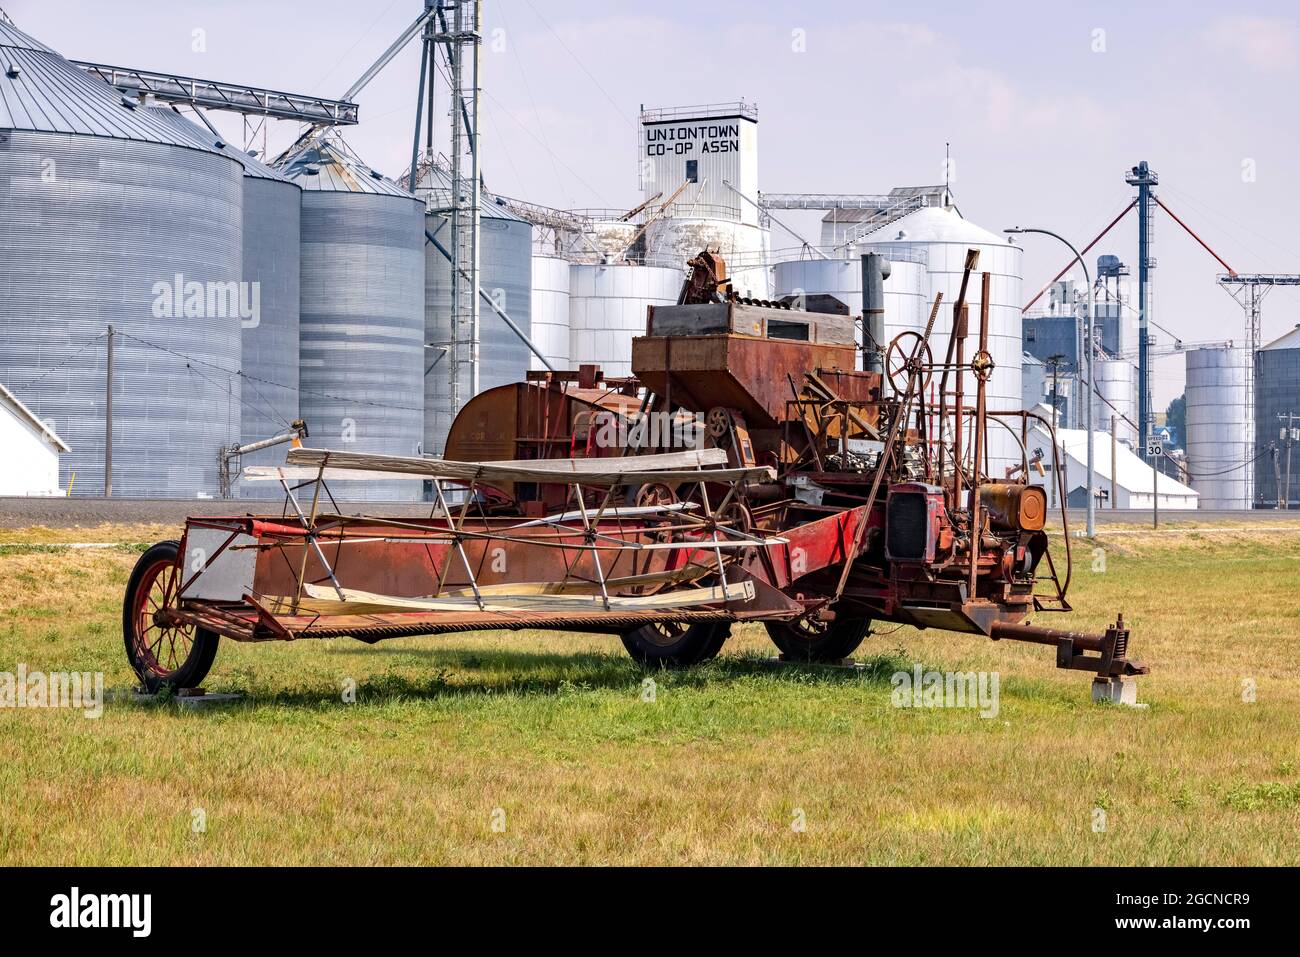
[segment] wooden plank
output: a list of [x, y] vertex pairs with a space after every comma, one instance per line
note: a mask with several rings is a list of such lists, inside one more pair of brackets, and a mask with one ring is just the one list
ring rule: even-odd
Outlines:
[[[479, 611], [478, 603], [473, 596], [446, 596], [434, 599], [411, 599], [343, 588], [344, 601], [339, 601], [332, 588], [306, 583], [303, 590], [309, 601], [300, 602], [300, 608], [322, 614], [372, 614], [390, 611]], [[610, 611], [635, 611], [664, 610], [725, 602], [747, 602], [755, 596], [753, 582], [729, 583], [725, 596], [721, 586], [683, 589], [645, 596], [612, 596], [608, 599]], [[585, 612], [605, 610], [605, 599], [599, 595], [517, 595], [484, 595], [483, 612]], [[290, 601], [287, 597], [272, 596], [267, 598], [268, 605], [278, 608]]]
[[514, 460], [480, 463], [299, 448], [290, 450], [286, 459], [290, 466], [312, 466], [347, 472], [358, 470], [436, 478], [466, 483], [474, 481], [490, 484], [494, 481], [571, 482], [593, 485], [642, 484], [653, 482], [718, 481], [774, 481], [776, 473], [769, 467], [712, 469], [705, 466], [725, 464], [728, 455], [722, 449], [705, 449], [646, 455], [634, 455], [615, 458]]
[[[242, 471], [242, 478], [247, 481], [271, 481], [278, 482], [284, 480], [293, 483], [316, 480], [320, 472], [319, 467], [285, 465], [281, 466], [246, 466]], [[410, 480], [422, 481], [427, 476], [411, 473], [398, 473], [386, 471], [372, 471], [331, 467], [325, 469], [323, 477], [325, 481], [377, 481]]]

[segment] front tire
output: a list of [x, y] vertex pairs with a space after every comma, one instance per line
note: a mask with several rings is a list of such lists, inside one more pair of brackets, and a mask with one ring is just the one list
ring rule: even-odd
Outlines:
[[766, 622], [765, 626], [771, 639], [787, 660], [803, 662], [830, 663], [845, 660], [860, 646], [870, 632], [871, 619], [854, 619], [838, 618], [832, 622], [824, 622], [805, 617], [793, 622]]
[[698, 622], [688, 625], [675, 622], [658, 622], [624, 633], [621, 638], [630, 656], [643, 665], [665, 668], [688, 667], [716, 657], [729, 636], [731, 623], [726, 621], [712, 622]]
[[163, 541], [149, 548], [138, 561], [129, 579], [123, 607], [123, 632], [127, 658], [146, 691], [154, 694], [163, 687], [178, 688], [197, 688], [207, 674], [215, 658], [220, 637], [216, 633], [190, 625], [169, 624], [159, 621], [159, 614], [178, 605], [182, 570], [179, 563], [179, 541]]

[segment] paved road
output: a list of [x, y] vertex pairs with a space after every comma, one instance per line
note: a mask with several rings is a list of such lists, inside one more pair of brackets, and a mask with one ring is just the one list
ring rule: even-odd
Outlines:
[[[103, 523], [127, 524], [144, 523], [181, 524], [187, 516], [201, 514], [281, 514], [283, 503], [281, 499], [261, 501], [243, 499], [230, 502], [207, 500], [160, 500], [84, 498], [24, 498], [0, 497], [0, 528], [93, 526]], [[1285, 521], [1300, 522], [1300, 511], [1284, 512], [1273, 510], [1236, 511], [1162, 511], [1161, 522], [1188, 522], [1245, 523]], [[370, 502], [362, 504], [340, 504], [347, 514], [381, 514], [394, 517], [428, 516], [432, 507], [428, 504]], [[1150, 522], [1150, 511], [1098, 509], [1097, 524], [1141, 524]], [[1071, 509], [1068, 517], [1072, 529], [1082, 529], [1085, 518], [1084, 511]], [[1059, 520], [1052, 520], [1058, 513], [1049, 511], [1049, 523], [1059, 526]]]
[[[181, 525], [189, 515], [242, 515], [248, 513], [280, 515], [283, 509], [283, 499], [260, 501], [243, 499], [234, 501], [196, 500], [166, 500], [83, 498], [32, 498], [0, 497], [0, 528], [21, 528], [37, 525], [55, 528], [93, 526], [105, 523], [122, 524], [155, 523]], [[367, 502], [363, 504], [340, 503], [340, 509], [348, 514], [381, 514], [392, 517], [428, 516], [432, 506], [428, 504]]]

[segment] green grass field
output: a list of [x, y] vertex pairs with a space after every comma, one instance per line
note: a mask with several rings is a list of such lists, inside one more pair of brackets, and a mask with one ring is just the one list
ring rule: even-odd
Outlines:
[[[365, 645], [347, 640], [250, 647], [224, 641], [206, 688], [246, 694], [242, 704], [197, 713], [115, 697], [96, 721], [70, 710], [0, 709], [0, 864], [477, 864], [891, 863], [904, 864], [1298, 864], [1300, 849], [1300, 524], [1251, 531], [1102, 529], [1106, 571], [1094, 571], [1091, 546], [1077, 546], [1073, 616], [1039, 616], [1038, 622], [1099, 630], [1120, 609], [1134, 630], [1132, 652], [1153, 668], [1139, 689], [1145, 711], [1090, 703], [1088, 675], [1056, 671], [1051, 649], [885, 625], [858, 652], [865, 671], [768, 667], [771, 645], [758, 627], [737, 627], [718, 661], [688, 672], [650, 674], [631, 663], [616, 638], [535, 632], [452, 635]], [[120, 597], [139, 547], [75, 551], [55, 542], [151, 541], [173, 530], [121, 527], [5, 532], [0, 550], [0, 669], [103, 671], [108, 688], [124, 694], [132, 684], [120, 636]], [[988, 720], [972, 709], [901, 709], [891, 706], [890, 675], [919, 661], [929, 668], [1000, 673], [1000, 714]], [[342, 700], [347, 681], [356, 682], [356, 703]], [[654, 701], [643, 700], [646, 678], [655, 681]]]

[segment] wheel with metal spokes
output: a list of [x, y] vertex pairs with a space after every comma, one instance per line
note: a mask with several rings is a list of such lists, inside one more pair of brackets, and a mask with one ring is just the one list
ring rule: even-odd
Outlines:
[[806, 617], [792, 622], [766, 622], [765, 626], [773, 642], [788, 660], [810, 662], [837, 662], [849, 657], [861, 644], [870, 632], [871, 620], [838, 618], [831, 623]]
[[634, 501], [636, 507], [659, 507], [673, 505], [677, 500], [676, 495], [672, 487], [664, 483], [651, 483], [640, 486], [637, 490]]
[[688, 624], [680, 622], [656, 622], [625, 633], [621, 636], [624, 645], [630, 655], [643, 665], [670, 668], [690, 666], [711, 659], [716, 656], [729, 636], [731, 623], [727, 621], [707, 621]]
[[219, 640], [217, 633], [172, 620], [170, 614], [178, 605], [183, 572], [179, 562], [179, 542], [165, 541], [154, 545], [141, 556], [132, 572], [126, 592], [123, 610], [123, 633], [128, 660], [147, 692], [153, 693], [163, 687], [182, 688], [198, 687], [213, 663]]
[[918, 333], [909, 330], [901, 333], [892, 340], [886, 352], [885, 363], [886, 377], [895, 393], [901, 395], [906, 392], [909, 379], [913, 373], [917, 376], [918, 391], [923, 394], [930, 384], [933, 367], [933, 356], [927, 340]]

